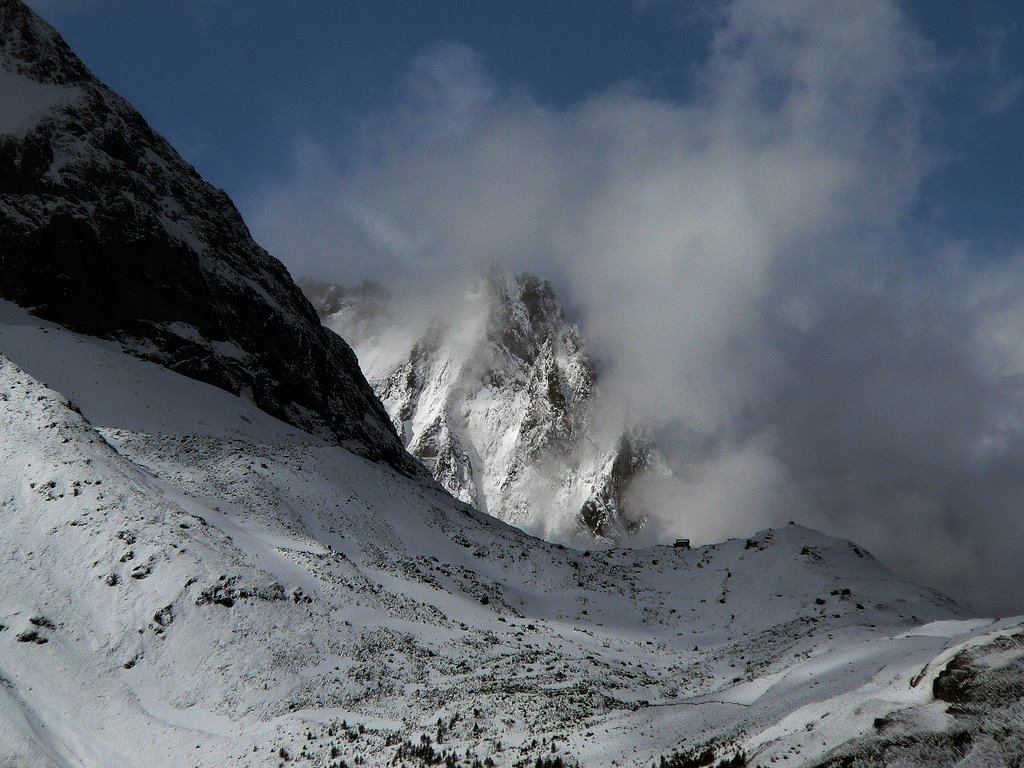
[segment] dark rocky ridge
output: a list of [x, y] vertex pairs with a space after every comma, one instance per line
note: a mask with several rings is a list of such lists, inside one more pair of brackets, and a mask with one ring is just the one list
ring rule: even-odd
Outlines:
[[405, 454], [385, 412], [361, 374], [354, 353], [341, 338], [321, 327], [316, 313], [280, 263], [254, 242], [229, 196], [205, 182], [131, 106], [94, 78], [56, 32], [19, 0], [0, 0], [0, 69], [43, 83], [67, 87], [67, 95], [20, 134], [0, 136], [0, 295], [76, 331], [121, 341], [129, 351], [183, 374], [251, 398], [262, 409], [308, 432], [359, 445], [363, 453], [413, 471], [417, 465]]

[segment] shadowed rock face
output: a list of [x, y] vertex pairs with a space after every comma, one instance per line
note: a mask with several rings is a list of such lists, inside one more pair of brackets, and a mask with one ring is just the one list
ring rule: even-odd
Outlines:
[[[6, 84], [13, 94], [4, 108], [24, 111], [0, 127], [0, 295], [79, 332], [121, 341], [131, 352], [183, 374], [251, 398], [262, 409], [306, 431], [343, 442], [355, 441], [364, 453], [414, 472], [416, 465], [404, 452], [388, 417], [359, 370], [355, 355], [340, 337], [321, 328], [318, 317], [281, 264], [254, 242], [228, 195], [205, 182], [125, 101], [95, 79], [54, 31], [19, 0], [0, 0], [0, 96]], [[46, 94], [43, 108], [24, 94]]]

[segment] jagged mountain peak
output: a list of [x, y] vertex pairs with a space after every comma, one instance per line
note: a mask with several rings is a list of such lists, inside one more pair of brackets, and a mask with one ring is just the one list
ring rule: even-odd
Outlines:
[[568, 320], [550, 283], [528, 273], [514, 274], [493, 266], [481, 277], [424, 306], [423, 296], [406, 299], [369, 284], [352, 290], [314, 283], [305, 287], [327, 325], [352, 341], [364, 370], [407, 447], [451, 493], [489, 513], [552, 538], [592, 543], [594, 539], [618, 540], [643, 524], [644, 511], [632, 508], [627, 498], [630, 483], [647, 471], [661, 471], [661, 462], [642, 432], [611, 419], [599, 392], [595, 369], [579, 329]]
[[51, 28], [18, 0], [1, 0], [0, 17], [3, 45], [0, 61], [0, 90], [5, 97], [0, 125], [0, 268], [4, 275], [0, 295], [73, 330], [119, 341], [132, 353], [252, 400], [261, 408], [298, 427], [416, 472], [418, 468], [404, 453], [387, 416], [362, 376], [353, 352], [342, 339], [321, 329], [316, 313], [281, 263], [256, 244], [228, 195], [210, 185], [122, 99], [93, 77]]
[[547, 340], [553, 340], [562, 334], [575, 332], [575, 328], [566, 322], [563, 311], [549, 283], [529, 273], [510, 274], [499, 267], [492, 267], [478, 284], [477, 290], [487, 295], [490, 310], [488, 319], [487, 338], [491, 343], [503, 345], [508, 351], [527, 363], [532, 363]]

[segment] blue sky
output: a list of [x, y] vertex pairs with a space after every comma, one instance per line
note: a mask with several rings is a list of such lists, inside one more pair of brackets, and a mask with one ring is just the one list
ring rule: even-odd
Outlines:
[[[263, 0], [216, 2], [197, 0], [157, 3], [122, 0], [37, 0], [36, 5], [99, 76], [123, 94], [210, 179], [227, 190], [245, 207], [254, 190], [289, 173], [290, 148], [296, 137], [342, 146], [363, 116], [392, 100], [413, 58], [441, 40], [463, 43], [478, 52], [487, 71], [503, 85], [525, 88], [539, 103], [564, 108], [625, 79], [639, 83], [654, 96], [685, 101], [692, 89], [693, 70], [705, 59], [715, 17], [697, 0], [595, 0], [586, 4], [540, 0], [447, 0], [443, 2], [315, 2], [296, 7]], [[1019, 97], [1024, 68], [1024, 6], [991, 1], [919, 0], [902, 4], [911, 22], [935, 45], [944, 70], [926, 126], [934, 149], [943, 154], [943, 164], [923, 183], [916, 215], [942, 224], [946, 234], [973, 239], [998, 254], [1024, 235], [1020, 204], [1024, 191], [1024, 152], [1020, 140], [1024, 107]]]
[[496, 262], [552, 280], [601, 367], [602, 401], [611, 412], [651, 429], [675, 474], [637, 492], [652, 511], [651, 533], [713, 541], [794, 520], [865, 544], [891, 566], [990, 611], [1021, 610], [1024, 597], [1024, 232], [1020, 213], [1024, 180], [1024, 5], [983, 0], [660, 0], [569, 2], [480, 0], [271, 3], [264, 0], [34, 0], [90, 68], [136, 106], [201, 172], [235, 198], [257, 239], [299, 276], [316, 276], [347, 284], [375, 278], [417, 305], [452, 300], [446, 289]]
[[106, 0], [58, 3], [35, 3], [94, 71], [129, 100], [213, 180], [239, 196], [268, 176], [285, 173], [285, 149], [298, 134], [324, 141], [342, 141], [353, 122], [391, 99], [414, 57], [440, 41], [461, 42], [477, 50], [496, 79], [527, 88], [540, 102], [567, 105], [622, 79], [637, 79], [671, 98], [686, 93], [688, 71], [707, 42], [703, 29], [675, 23], [676, 11], [665, 5], [638, 12], [629, 2], [596, 0], [583, 15], [575, 3], [528, 2], [321, 2], [304, 4], [301, 11], [269, 1], [143, 3]]

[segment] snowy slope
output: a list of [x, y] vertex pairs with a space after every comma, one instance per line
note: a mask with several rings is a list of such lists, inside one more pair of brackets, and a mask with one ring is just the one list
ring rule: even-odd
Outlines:
[[588, 545], [619, 540], [643, 524], [644, 510], [629, 502], [629, 484], [646, 472], [665, 471], [654, 448], [639, 430], [628, 428], [599, 395], [596, 372], [578, 329], [567, 320], [549, 284], [529, 274], [511, 275], [494, 266], [486, 276], [424, 310], [419, 299], [398, 299], [371, 285], [349, 290], [324, 284], [302, 284], [326, 324], [354, 346], [364, 373], [383, 403], [406, 447], [452, 495], [486, 512], [546, 538]]
[[[943, 723], [945, 703], [932, 697], [931, 682], [960, 648], [1020, 624], [961, 619], [954, 605], [893, 575], [858, 547], [794, 526], [690, 551], [661, 547], [584, 553], [539, 541], [454, 501], [438, 489], [289, 427], [230, 394], [125, 354], [114, 344], [76, 335], [5, 304], [0, 321], [0, 499], [6, 524], [0, 532], [0, 764], [62, 766], [281, 764], [331, 765], [361, 757], [368, 765], [417, 764], [413, 750], [459, 751], [461, 766], [489, 757], [498, 765], [513, 765], [553, 753], [583, 765], [650, 765], [651, 758], [717, 741], [725, 754], [742, 747], [761, 763], [786, 754], [790, 765], [810, 764], [876, 733], [875, 721], [900, 710], [914, 713], [915, 728]], [[80, 416], [57, 391], [71, 394]]]

